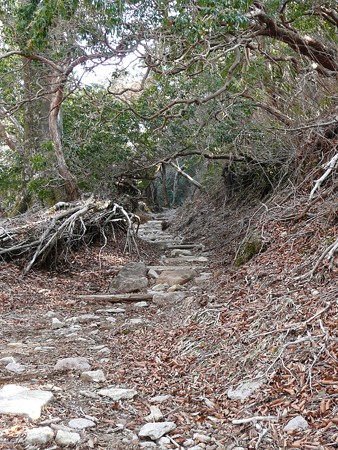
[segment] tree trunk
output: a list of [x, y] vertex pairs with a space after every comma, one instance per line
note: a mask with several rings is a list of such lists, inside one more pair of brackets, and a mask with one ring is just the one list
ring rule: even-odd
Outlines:
[[68, 168], [64, 155], [61, 133], [61, 127], [59, 126], [59, 122], [61, 110], [61, 105], [63, 98], [63, 90], [64, 80], [57, 80], [58, 86], [57, 90], [53, 95], [50, 107], [49, 118], [49, 126], [50, 134], [54, 147], [59, 176], [63, 179], [65, 192], [65, 201], [71, 201], [79, 198], [79, 193], [75, 178]]
[[169, 207], [170, 206], [167, 189], [167, 181], [166, 168], [165, 164], [162, 164], [161, 166], [161, 170], [162, 188], [163, 204], [165, 207]]

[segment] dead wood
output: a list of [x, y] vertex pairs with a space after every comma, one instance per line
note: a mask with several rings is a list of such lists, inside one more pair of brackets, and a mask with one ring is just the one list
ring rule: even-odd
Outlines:
[[129, 302], [145, 300], [152, 300], [153, 298], [153, 294], [145, 293], [134, 293], [130, 294], [102, 294], [84, 295], [80, 295], [78, 298], [82, 300], [87, 300], [108, 301], [113, 303], [124, 302], [122, 301]]
[[103, 240], [105, 247], [109, 237], [115, 239], [115, 233], [119, 228], [126, 233], [125, 251], [138, 251], [134, 231], [135, 215], [126, 211], [123, 207], [112, 201], [102, 201], [92, 198], [86, 200], [66, 203], [61, 202], [49, 209], [23, 215], [0, 222], [0, 256], [11, 259], [20, 257], [26, 260], [24, 270], [26, 274], [33, 266], [47, 264], [57, 264], [60, 260], [65, 259], [68, 252], [73, 249], [99, 238]]

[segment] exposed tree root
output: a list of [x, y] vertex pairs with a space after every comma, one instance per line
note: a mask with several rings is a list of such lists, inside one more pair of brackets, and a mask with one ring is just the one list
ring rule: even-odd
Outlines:
[[134, 223], [140, 222], [137, 216], [128, 212], [121, 206], [111, 201], [101, 201], [91, 198], [84, 201], [67, 203], [61, 202], [49, 209], [6, 220], [0, 223], [0, 255], [5, 258], [25, 257], [27, 261], [24, 270], [26, 274], [33, 266], [45, 264], [51, 260], [55, 264], [70, 250], [99, 237], [103, 239], [106, 246], [109, 234], [115, 237], [115, 229], [122, 229], [126, 234], [126, 241], [124, 250], [129, 252], [136, 251], [139, 255], [135, 236]]

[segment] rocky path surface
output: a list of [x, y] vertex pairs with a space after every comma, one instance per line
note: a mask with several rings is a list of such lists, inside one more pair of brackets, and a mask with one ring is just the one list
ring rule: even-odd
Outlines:
[[139, 237], [145, 241], [155, 243], [164, 250], [159, 262], [127, 263], [114, 279], [109, 293], [86, 294], [66, 306], [47, 311], [15, 312], [5, 314], [1, 320], [0, 363], [0, 416], [1, 423], [0, 449], [47, 449], [69, 448], [126, 449], [151, 448], [166, 449], [181, 448], [193, 450], [241, 449], [235, 445], [225, 445], [226, 435], [216, 414], [212, 412], [215, 406], [209, 395], [207, 384], [199, 380], [199, 373], [190, 369], [179, 360], [184, 354], [192, 363], [194, 356], [190, 350], [197, 344], [184, 338], [184, 329], [191, 325], [183, 311], [193, 301], [203, 282], [211, 277], [208, 267], [208, 256], [199, 243], [183, 244], [181, 238], [174, 238], [166, 231], [162, 231], [162, 222], [171, 218], [172, 211], [154, 217], [140, 227]]

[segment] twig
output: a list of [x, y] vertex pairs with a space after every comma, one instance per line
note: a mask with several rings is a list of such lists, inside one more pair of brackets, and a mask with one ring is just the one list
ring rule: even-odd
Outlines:
[[236, 419], [232, 420], [232, 424], [237, 425], [253, 422], [262, 421], [269, 421], [273, 420], [274, 421], [278, 421], [278, 416], [254, 416], [252, 417], [240, 419]]

